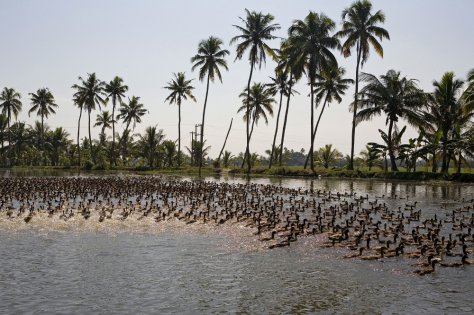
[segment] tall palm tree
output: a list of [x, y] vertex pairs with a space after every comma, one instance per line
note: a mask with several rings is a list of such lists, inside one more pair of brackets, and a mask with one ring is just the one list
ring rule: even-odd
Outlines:
[[8, 150], [10, 156], [12, 152], [11, 149], [11, 135], [10, 124], [12, 119], [12, 115], [16, 120], [16, 118], [22, 107], [21, 99], [21, 95], [12, 88], [5, 87], [0, 95], [0, 106], [3, 115], [5, 115], [7, 120], [8, 134], [9, 149]]
[[91, 122], [91, 112], [96, 109], [96, 105], [101, 111], [101, 105], [105, 106], [106, 104], [104, 97], [106, 96], [104, 89], [105, 83], [98, 79], [95, 73], [89, 74], [85, 81], [82, 77], [78, 77], [78, 81], [79, 79], [81, 85], [75, 84], [71, 87], [77, 91], [74, 95], [76, 100], [81, 103], [81, 108], [87, 110], [88, 114], [89, 147], [91, 157], [94, 161], [94, 158], [92, 152]]
[[354, 151], [355, 137], [356, 119], [358, 108], [359, 69], [367, 62], [371, 45], [379, 56], [383, 57], [383, 48], [379, 42], [383, 40], [383, 38], [390, 39], [388, 31], [378, 25], [385, 22], [385, 14], [379, 10], [372, 14], [372, 3], [368, 0], [359, 0], [351, 4], [349, 8], [344, 9], [342, 13], [342, 30], [337, 33], [336, 36], [346, 38], [341, 50], [343, 55], [347, 58], [351, 55], [351, 51], [355, 46], [357, 59], [356, 68], [356, 73], [354, 102], [352, 108], [353, 112], [353, 116], [351, 138], [351, 147], [350, 162], [348, 168], [352, 170], [353, 168]]
[[454, 72], [447, 72], [442, 77], [440, 81], [433, 81], [434, 91], [429, 98], [429, 109], [425, 114], [424, 119], [431, 123], [431, 126], [441, 131], [442, 135], [441, 140], [442, 162], [441, 172], [448, 172], [448, 148], [449, 136], [453, 134], [456, 128], [469, 121], [472, 110], [468, 102], [462, 102], [462, 90], [464, 82], [455, 78]]
[[367, 83], [361, 90], [360, 95], [360, 106], [362, 110], [356, 115], [356, 123], [366, 120], [369, 120], [376, 116], [380, 116], [382, 113], [386, 115], [386, 124], [388, 124], [388, 131], [387, 135], [388, 139], [388, 153], [390, 158], [392, 171], [398, 171], [396, 163], [394, 143], [392, 141], [392, 131], [400, 118], [406, 119], [411, 125], [416, 126], [424, 125], [424, 120], [421, 114], [421, 110], [426, 104], [426, 98], [424, 92], [417, 87], [416, 80], [400, 76], [400, 73], [390, 69], [385, 75], [380, 76], [380, 81], [376, 76], [362, 72], [361, 80]]
[[80, 125], [83, 109], [83, 103], [80, 96], [74, 93], [73, 100], [74, 105], [78, 107], [80, 112], [79, 115], [78, 121], [77, 138], [77, 145], [78, 161], [78, 165], [80, 168], [81, 164], [81, 157], [80, 138]]
[[[192, 70], [199, 68], [199, 80], [202, 81], [206, 78], [206, 92], [204, 102], [201, 127], [200, 136], [200, 142], [203, 144], [205, 120], [205, 115], [208, 97], [209, 87], [210, 81], [214, 82], [216, 75], [222, 84], [222, 76], [219, 67], [221, 67], [228, 71], [227, 63], [225, 58], [229, 53], [229, 51], [221, 48], [223, 43], [221, 39], [211, 36], [209, 38], [200, 42], [198, 46], [198, 52], [195, 56], [191, 58], [191, 62], [193, 63]], [[201, 176], [202, 161], [202, 157], [199, 158], [199, 176]]]
[[4, 158], [4, 144], [8, 129], [7, 122], [8, 124], [6, 116], [4, 114], [0, 114], [0, 146], [1, 160], [2, 165], [5, 163]]
[[[245, 90], [239, 95], [242, 99], [242, 106], [238, 109], [238, 113], [244, 111], [243, 119], [247, 124], [247, 118], [252, 120], [250, 133], [249, 136], [249, 142], [254, 130], [254, 126], [259, 124], [257, 123], [262, 117], [267, 125], [268, 123], [268, 118], [267, 113], [271, 116], [273, 116], [273, 104], [277, 101], [273, 98], [274, 94], [274, 90], [270, 88], [264, 84], [260, 83], [254, 83], [251, 87], [250, 91]], [[248, 158], [244, 156], [244, 162]], [[251, 112], [247, 112], [248, 109]], [[242, 163], [242, 167], [245, 165]]]
[[[240, 18], [244, 25], [242, 28], [242, 26], [234, 25], [241, 33], [231, 39], [230, 44], [240, 41], [236, 49], [237, 54], [236, 59], [241, 59], [246, 51], [249, 50], [250, 73], [247, 85], [247, 90], [248, 92], [247, 99], [250, 100], [251, 82], [254, 68], [257, 64], [259, 67], [266, 62], [266, 55], [276, 58], [274, 50], [265, 42], [277, 38], [272, 33], [281, 28], [279, 24], [273, 23], [274, 17], [270, 14], [264, 14], [260, 12], [250, 11], [245, 9], [247, 15], [245, 19]], [[246, 117], [246, 148], [245, 155], [247, 158], [247, 173], [250, 173], [251, 164], [250, 159], [250, 150], [249, 146], [250, 140], [250, 118]], [[247, 106], [246, 115], [250, 114], [249, 105], [248, 103]]]
[[125, 94], [128, 90], [128, 85], [123, 84], [123, 80], [120, 76], [115, 76], [113, 80], [106, 84], [104, 90], [107, 95], [106, 101], [112, 99], [112, 160], [112, 164], [116, 165], [115, 156], [115, 111], [117, 100], [120, 105], [122, 102], [122, 98], [124, 98]]
[[44, 155], [44, 117], [48, 117], [51, 114], [55, 114], [54, 108], [59, 107], [55, 102], [53, 95], [48, 88], [42, 88], [38, 89], [36, 93], [28, 93], [31, 97], [31, 104], [32, 106], [28, 113], [29, 116], [32, 112], [36, 111], [37, 115], [41, 117], [41, 149]]
[[281, 48], [279, 52], [279, 56], [277, 68], [277, 72], [282, 72], [289, 76], [287, 84], [288, 89], [285, 94], [287, 98], [286, 101], [286, 106], [282, 129], [281, 139], [279, 149], [280, 147], [279, 158], [279, 166], [282, 166], [282, 159], [283, 155], [284, 141], [286, 130], [291, 95], [298, 92], [292, 88], [301, 77], [302, 72], [295, 72], [292, 66], [290, 57], [293, 52], [292, 49], [294, 48], [289, 45], [287, 40], [283, 40], [281, 44]]
[[109, 128], [111, 128], [114, 123], [114, 121], [113, 116], [108, 112], [110, 111], [102, 111], [101, 113], [96, 116], [96, 122], [94, 125], [94, 127], [98, 126], [101, 127], [101, 134], [104, 139], [105, 137], [105, 130]]
[[283, 96], [288, 94], [288, 84], [289, 82], [287, 73], [283, 71], [277, 67], [275, 71], [275, 77], [270, 77], [272, 82], [266, 85], [271, 88], [274, 94], [279, 94], [279, 104], [276, 121], [274, 134], [271, 151], [270, 152], [270, 156], [269, 169], [272, 167], [273, 161], [276, 138], [278, 133], [280, 116], [283, 99]]
[[163, 88], [170, 90], [171, 94], [165, 99], [165, 102], [168, 101], [170, 105], [173, 104], [177, 104], [178, 106], [179, 117], [178, 122], [178, 166], [181, 166], [181, 104], [183, 100], [187, 100], [188, 97], [196, 103], [196, 99], [192, 93], [192, 91], [194, 88], [191, 84], [192, 80], [186, 80], [184, 72], [180, 72], [174, 75], [174, 79], [166, 84], [169, 84]]
[[117, 118], [122, 120], [126, 125], [125, 130], [129, 130], [129, 126], [133, 121], [132, 132], [135, 128], [137, 123], [141, 123], [141, 117], [145, 115], [148, 111], [144, 108], [144, 104], [140, 103], [140, 97], [132, 96], [133, 97], [128, 99], [128, 103], [122, 103], [117, 116]]
[[[334, 100], [341, 104], [342, 99], [341, 95], [344, 95], [346, 90], [349, 88], [349, 85], [355, 82], [351, 79], [345, 79], [344, 77], [346, 70], [342, 67], [325, 67], [318, 76], [318, 80], [315, 85], [316, 100], [323, 103], [316, 125], [314, 129], [313, 139], [315, 139], [321, 118], [327, 105], [328, 106]], [[306, 168], [307, 163], [306, 161], [305, 168]]]
[[314, 125], [314, 89], [318, 74], [323, 67], [328, 66], [337, 67], [337, 61], [331, 50], [339, 47], [339, 43], [337, 39], [330, 34], [335, 28], [335, 23], [330, 18], [323, 14], [319, 14], [311, 11], [304, 20], [296, 20], [289, 29], [289, 36], [288, 40], [289, 46], [292, 51], [290, 56], [292, 65], [297, 73], [305, 73], [308, 79], [310, 87], [311, 115], [310, 141], [311, 147], [310, 154], [311, 170], [315, 173], [313, 155], [314, 139], [313, 135]]

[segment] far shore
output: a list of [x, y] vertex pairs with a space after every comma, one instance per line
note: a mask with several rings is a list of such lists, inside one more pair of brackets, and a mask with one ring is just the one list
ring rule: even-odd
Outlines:
[[[267, 167], [259, 167], [251, 170], [250, 177], [253, 178], [263, 177], [276, 178], [280, 177], [287, 178], [329, 178], [395, 180], [424, 181], [444, 181], [470, 183], [474, 183], [474, 175], [471, 171], [458, 173], [454, 171], [447, 174], [429, 172], [424, 170], [413, 172], [399, 171], [401, 172], [388, 172], [378, 169], [373, 169], [370, 171], [366, 169], [357, 169], [353, 171], [345, 169], [331, 169], [317, 168], [315, 174], [309, 169], [296, 166], [285, 166], [283, 167], [275, 167], [271, 169]], [[14, 172], [32, 172], [65, 171], [104, 174], [104, 173], [113, 174], [114, 172], [149, 175], [169, 175], [192, 176], [198, 176], [200, 170], [196, 167], [167, 168], [151, 169], [144, 167], [122, 167], [103, 169], [86, 169], [73, 166], [69, 167], [59, 166], [17, 166], [10, 168], [0, 168], [0, 171], [10, 170]], [[226, 175], [240, 177], [247, 177], [246, 170], [239, 168], [222, 168], [204, 167], [202, 170], [202, 177]]]

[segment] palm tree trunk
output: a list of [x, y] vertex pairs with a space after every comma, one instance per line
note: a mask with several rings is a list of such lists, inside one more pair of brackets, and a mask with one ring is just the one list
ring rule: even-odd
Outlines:
[[10, 120], [11, 116], [9, 114], [7, 119], [8, 135], [8, 141], [9, 145], [8, 149], [7, 166], [10, 166], [12, 157], [12, 152], [11, 137]]
[[291, 84], [293, 77], [292, 73], [291, 75], [290, 73], [289, 88], [289, 93], [287, 99], [287, 103], [286, 105], [285, 116], [282, 131], [282, 133], [280, 145], [279, 166], [283, 166], [282, 165], [283, 147], [285, 134], [286, 130], [287, 119], [288, 115], [289, 107], [290, 102], [292, 85]]
[[314, 161], [313, 151], [314, 149], [314, 139], [313, 135], [314, 123], [314, 93], [313, 89], [314, 81], [312, 78], [310, 83], [311, 107], [311, 120], [310, 139], [311, 143], [310, 150], [309, 155], [310, 153], [310, 164], [313, 174], [315, 174]]
[[[253, 118], [251, 128], [249, 136], [249, 142], [253, 133], [255, 122], [255, 116], [254, 119]], [[244, 161], [243, 159], [241, 167], [242, 169], [245, 164], [245, 162], [250, 160], [250, 156], [244, 156]]]
[[391, 170], [394, 171], [398, 171], [398, 170], [395, 159], [393, 147], [392, 138], [393, 121], [391, 118], [390, 120], [388, 132], [388, 151], [390, 159], [391, 165]]
[[461, 152], [459, 152], [458, 159], [457, 170], [457, 174], [460, 174], [461, 173], [461, 169], [462, 157]]
[[81, 160], [80, 143], [80, 124], [82, 113], [82, 108], [80, 108], [80, 113], [78, 121], [77, 141], [78, 157], [79, 168], [81, 165]]
[[432, 160], [432, 172], [435, 173], [437, 172], [437, 165], [436, 154], [436, 150], [434, 150]]
[[181, 121], [181, 108], [179, 103], [178, 106], [179, 117], [178, 124], [178, 167], [182, 166], [181, 165], [181, 127], [180, 129]]
[[232, 117], [228, 131], [226, 135], [225, 140], [218, 157], [218, 161], [220, 161], [220, 159], [224, 150], [228, 137], [232, 127], [233, 119]]
[[201, 177], [201, 173], [203, 156], [203, 148], [204, 150], [203, 141], [204, 134], [205, 114], [206, 110], [208, 95], [209, 87], [210, 77], [208, 72], [207, 80], [206, 91], [204, 104], [202, 117], [201, 130], [200, 140], [201, 148], [199, 156], [199, 177]]
[[244, 162], [247, 157], [247, 174], [250, 174], [251, 165], [250, 156], [250, 147], [249, 149], [250, 139], [249, 127], [250, 121], [250, 103], [249, 105], [250, 99], [250, 86], [253, 73], [254, 65], [255, 67], [255, 61], [253, 56], [251, 59], [251, 68], [248, 81], [247, 88], [247, 92], [246, 117], [247, 115], [246, 124], [246, 150], [244, 158]]
[[112, 149], [111, 164], [114, 166], [116, 166], [115, 146], [115, 113], [114, 115], [116, 102], [115, 100], [115, 96], [112, 100], [113, 107], [112, 112], [112, 122], [113, 136]]
[[352, 126], [351, 141], [351, 150], [350, 161], [348, 167], [349, 171], [354, 169], [353, 165], [354, 155], [355, 140], [356, 118], [358, 106], [358, 94], [359, 76], [359, 72], [361, 53], [361, 48], [362, 48], [359, 42], [357, 44], [357, 61], [356, 70], [355, 91], [354, 101], [353, 114]]
[[94, 156], [93, 158], [92, 146], [91, 129], [91, 122], [90, 118], [91, 114], [91, 110], [89, 110], [88, 113], [88, 126], [89, 138], [90, 152], [90, 156], [93, 162], [95, 163]]
[[41, 118], [41, 150], [43, 158], [43, 165], [46, 165], [45, 157], [44, 146], [44, 116], [42, 113]]
[[273, 161], [273, 157], [274, 153], [276, 139], [278, 131], [280, 114], [282, 105], [283, 97], [283, 91], [280, 91], [280, 96], [279, 107], [277, 115], [275, 130], [273, 141], [271, 149], [270, 159], [269, 164], [269, 169], [271, 169]]
[[[314, 131], [313, 135], [313, 139], [315, 139], [315, 138], [320, 121], [325, 108], [327, 103], [327, 95], [326, 97], [323, 106], [317, 121]], [[307, 165], [309, 158], [309, 152], [308, 154], [305, 162], [304, 169], [308, 168], [307, 167]]]
[[444, 127], [443, 129], [442, 148], [442, 165], [441, 172], [443, 173], [447, 173], [448, 170], [447, 165], [447, 129], [446, 132]]

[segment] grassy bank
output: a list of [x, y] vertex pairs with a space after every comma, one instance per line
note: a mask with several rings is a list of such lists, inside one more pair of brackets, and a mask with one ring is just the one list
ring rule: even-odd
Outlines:
[[[441, 180], [474, 183], [474, 174], [470, 172], [463, 172], [457, 175], [454, 169], [447, 174], [435, 173], [425, 171], [409, 172], [402, 170], [398, 172], [386, 172], [379, 170], [373, 170], [369, 171], [364, 169], [351, 171], [344, 169], [332, 169], [316, 168], [316, 174], [312, 173], [310, 169], [305, 169], [299, 166], [287, 166], [283, 167], [275, 167], [271, 169], [264, 167], [255, 168], [251, 170], [251, 176], [264, 177], [309, 177], [356, 178], [388, 179], [421, 181], [434, 180]], [[10, 169], [23, 172], [34, 171], [62, 171], [83, 172], [112, 173], [116, 172], [149, 175], [182, 175], [197, 176], [199, 171], [197, 167], [164, 168], [156, 169], [151, 169], [144, 167], [121, 167], [106, 169], [88, 169], [75, 167], [47, 166], [22, 167], [17, 166]], [[226, 174], [238, 176], [246, 176], [246, 170], [241, 168], [225, 169], [205, 167], [202, 170], [202, 176], [213, 176], [222, 174]]]

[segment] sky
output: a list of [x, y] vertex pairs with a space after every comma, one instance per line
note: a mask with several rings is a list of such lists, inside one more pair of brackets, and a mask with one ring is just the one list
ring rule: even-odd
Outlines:
[[[241, 102], [238, 96], [246, 86], [250, 69], [248, 59], [235, 60], [235, 45], [229, 45], [230, 39], [239, 34], [234, 25], [241, 25], [240, 17], [245, 17], [245, 8], [272, 14], [281, 29], [274, 34], [284, 39], [291, 24], [295, 19], [303, 19], [311, 11], [325, 14], [335, 21], [340, 30], [342, 10], [350, 5], [353, 1], [317, 0], [242, 0], [238, 1], [206, 0], [197, 1], [185, 0], [163, 1], [141, 0], [1, 0], [0, 23], [2, 42], [0, 53], [0, 88], [12, 87], [22, 94], [23, 110], [18, 119], [32, 125], [37, 118], [33, 113], [29, 118], [28, 110], [31, 106], [28, 94], [46, 86], [52, 91], [58, 105], [57, 114], [49, 117], [46, 122], [52, 128], [63, 126], [75, 140], [79, 112], [72, 102], [72, 85], [78, 82], [77, 78], [95, 72], [99, 79], [108, 82], [116, 75], [120, 76], [129, 87], [128, 96], [139, 96], [149, 112], [135, 129], [134, 133], [142, 133], [147, 126], [157, 126], [172, 140], [178, 139], [178, 107], [164, 102], [169, 92], [163, 88], [175, 72], [185, 72], [187, 77], [193, 80], [197, 102], [187, 101], [182, 104], [182, 144], [190, 146], [190, 133], [201, 120], [206, 83], [198, 81], [198, 72], [192, 72], [190, 58], [197, 53], [198, 42], [212, 35], [221, 38], [231, 55], [227, 58], [230, 71], [223, 73], [223, 84], [217, 81], [210, 86], [206, 118], [205, 138], [210, 146], [210, 158], [216, 157], [221, 149], [230, 120], [235, 118], [226, 148], [235, 154], [245, 150], [245, 125], [240, 114], [236, 114]], [[393, 68], [409, 78], [417, 79], [420, 87], [431, 92], [433, 80], [439, 80], [445, 71], [454, 71], [458, 78], [464, 79], [469, 69], [474, 68], [474, 48], [472, 20], [474, 1], [406, 0], [388, 1], [372, 0], [374, 9], [383, 11], [387, 17], [383, 27], [389, 31], [391, 39], [383, 41], [384, 59], [372, 52], [362, 71], [379, 76]], [[340, 104], [334, 103], [324, 113], [315, 142], [316, 148], [330, 143], [346, 155], [350, 152], [352, 114], [348, 110], [355, 89], [352, 85]], [[300, 94], [292, 98], [284, 146], [295, 150], [308, 149], [310, 134], [310, 103], [308, 82], [304, 78], [294, 87]], [[357, 127], [355, 153], [361, 152], [367, 142], [381, 141], [378, 129], [387, 129], [383, 117], [364, 122]], [[261, 154], [271, 147], [279, 103], [274, 108], [275, 115], [266, 126], [261, 120], [252, 137], [251, 151]], [[274, 73], [275, 62], [270, 60], [254, 73], [253, 81], [266, 83]], [[345, 59], [338, 51], [334, 51], [340, 65], [346, 68], [347, 77], [355, 78], [355, 56]], [[81, 138], [87, 134], [87, 122], [83, 118], [81, 128]], [[410, 127], [404, 138], [413, 137], [416, 131]], [[269, 45], [278, 49], [280, 40], [271, 41]], [[100, 130], [97, 126], [92, 132], [96, 138]], [[125, 127], [119, 123], [116, 127], [120, 133]], [[93, 122], [99, 111], [91, 113]], [[401, 120], [399, 128], [406, 124]]]

